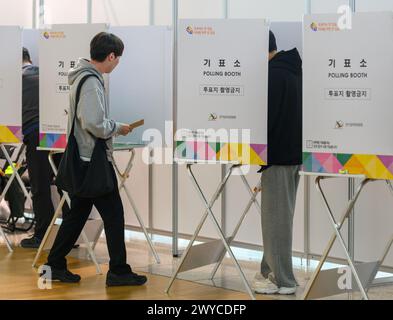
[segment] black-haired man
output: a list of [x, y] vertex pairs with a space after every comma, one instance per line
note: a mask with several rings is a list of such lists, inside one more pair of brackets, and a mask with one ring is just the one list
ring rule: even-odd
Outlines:
[[[68, 135], [70, 133], [74, 119], [76, 94], [79, 83], [86, 76], [90, 75], [81, 88], [74, 126], [74, 133], [78, 146], [80, 157], [83, 161], [89, 162], [92, 156], [96, 138], [105, 139], [108, 147], [107, 157], [109, 162], [113, 162], [112, 147], [112, 137], [117, 134], [124, 135], [129, 134], [131, 130], [129, 126], [114, 121], [109, 118], [109, 105], [106, 97], [103, 74], [112, 72], [117, 65], [124, 49], [123, 42], [116, 36], [109, 33], [103, 32], [96, 35], [90, 43], [90, 52], [91, 60], [79, 59], [75, 67], [69, 71], [69, 84], [71, 85], [69, 118], [68, 123]], [[72, 273], [67, 269], [66, 256], [71, 250], [73, 245], [79, 236], [89, 216], [93, 205], [97, 208], [103, 220], [110, 260], [106, 281], [107, 286], [142, 285], [147, 281], [147, 277], [134, 274], [127, 262], [127, 258], [124, 235], [124, 212], [116, 181], [116, 175], [112, 165], [112, 175], [116, 185], [113, 191], [103, 196], [92, 198], [72, 197], [70, 211], [63, 220], [53, 246], [48, 257], [47, 266], [51, 267], [51, 274], [52, 280], [59, 280], [63, 282], [80, 282], [80, 276]]]

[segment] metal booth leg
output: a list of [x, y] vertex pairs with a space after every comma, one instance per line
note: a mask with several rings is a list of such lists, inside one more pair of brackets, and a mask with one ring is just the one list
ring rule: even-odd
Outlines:
[[150, 249], [153, 254], [155, 259], [158, 264], [160, 263], [160, 259], [158, 254], [155, 249], [151, 239], [144, 224], [143, 220], [140, 215], [137, 207], [125, 183], [133, 166], [133, 162], [135, 157], [135, 150], [131, 148], [131, 157], [124, 172], [125, 173], [121, 173], [116, 163], [114, 161], [114, 167], [119, 177], [120, 181], [119, 188], [119, 192], [124, 189], [129, 202], [140, 225], [142, 229], [146, 239], [148, 242]]
[[229, 178], [232, 173], [233, 169], [240, 165], [235, 165], [231, 166], [223, 180], [219, 185], [213, 197], [210, 202], [208, 202], [193, 173], [191, 168], [192, 164], [188, 164], [187, 169], [191, 180], [194, 186], [205, 206], [206, 210], [189, 244], [175, 273], [174, 274], [166, 291], [168, 293], [174, 281], [181, 269], [189, 253], [191, 248], [203, 225], [207, 217], [209, 216], [214, 225], [225, 248], [233, 261], [246, 288], [247, 293], [249, 294], [252, 299], [256, 299], [247, 281], [243, 272], [230, 247], [221, 229], [219, 224], [214, 215], [211, 209], [215, 202], [217, 200]]
[[356, 192], [353, 198], [348, 202], [347, 207], [344, 212], [339, 223], [337, 223], [332, 212], [325, 195], [321, 187], [321, 180], [325, 178], [320, 176], [315, 180], [316, 187], [322, 199], [327, 211], [329, 219], [331, 223], [334, 230], [334, 233], [331, 238], [313, 275], [307, 285], [302, 298], [306, 300], [309, 296], [312, 288], [315, 283], [323, 265], [326, 260], [331, 249], [337, 237], [339, 240], [340, 244], [344, 250], [347, 260], [360, 291], [363, 298], [368, 300], [368, 296], [362, 284], [353, 262], [348, 252], [343, 238], [340, 232], [344, 222], [348, 217], [356, 202], [365, 185], [371, 180], [369, 179], [364, 179], [358, 187]]
[[[258, 184], [254, 190], [254, 192], [251, 188], [246, 178], [242, 175], [241, 177], [251, 197], [244, 210], [232, 234], [229, 238], [228, 242], [231, 243], [235, 238], [246, 216], [254, 203], [258, 212], [261, 213], [261, 207], [256, 198], [260, 191], [261, 185], [261, 180], [259, 180]], [[226, 251], [223, 251], [222, 257], [221, 257], [219, 261], [215, 266], [211, 274], [210, 279], [213, 280], [223, 259], [224, 259]]]

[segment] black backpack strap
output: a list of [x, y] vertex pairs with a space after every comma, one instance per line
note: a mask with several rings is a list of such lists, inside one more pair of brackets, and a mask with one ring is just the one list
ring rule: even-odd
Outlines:
[[76, 91], [75, 106], [74, 111], [74, 115], [73, 122], [70, 134], [74, 134], [74, 129], [77, 113], [77, 109], [80, 98], [81, 90], [83, 85], [86, 81], [88, 78], [93, 77], [97, 78], [101, 84], [102, 84], [100, 80], [97, 75], [92, 74], [88, 74], [88, 75], [83, 76], [81, 80], [79, 81], [78, 86]]

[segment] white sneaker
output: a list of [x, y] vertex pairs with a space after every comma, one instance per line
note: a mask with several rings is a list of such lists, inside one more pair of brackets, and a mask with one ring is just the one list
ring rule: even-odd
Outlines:
[[[283, 295], [288, 295], [295, 294], [296, 292], [296, 286], [294, 287], [279, 287], [279, 289], [277, 293]], [[269, 280], [275, 284], [276, 284], [276, 282], [274, 274], [271, 271], [268, 276]]]
[[251, 286], [253, 290], [257, 285], [258, 287], [258, 283], [263, 282], [265, 282], [266, 278], [259, 272], [258, 271], [255, 275]]
[[291, 295], [296, 293], [296, 287], [280, 287], [277, 293], [283, 295]]
[[279, 292], [279, 288], [272, 282], [268, 279], [264, 279], [262, 280], [258, 280], [254, 281], [253, 286], [254, 291], [259, 294], [274, 294]]
[[253, 285], [253, 289], [256, 293], [263, 294], [275, 294], [288, 295], [295, 294], [296, 290], [296, 287], [279, 287], [271, 280], [274, 280], [274, 276], [271, 272], [271, 275], [270, 273], [268, 279], [265, 279], [262, 275], [257, 273], [254, 278]]

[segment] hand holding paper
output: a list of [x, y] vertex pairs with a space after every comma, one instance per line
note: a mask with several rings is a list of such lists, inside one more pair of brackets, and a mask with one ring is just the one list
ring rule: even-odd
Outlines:
[[144, 125], [144, 119], [140, 119], [142, 120], [139, 120], [129, 125], [130, 129], [130, 131], [131, 131], [136, 128], [140, 126]]

